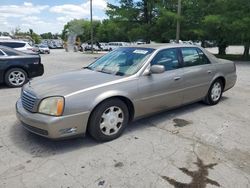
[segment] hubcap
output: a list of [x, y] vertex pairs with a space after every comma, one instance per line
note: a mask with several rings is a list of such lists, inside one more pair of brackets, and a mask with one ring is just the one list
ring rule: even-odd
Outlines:
[[123, 112], [119, 107], [113, 106], [111, 107], [110, 107], [104, 111], [101, 117], [100, 124], [100, 128], [103, 134], [108, 135], [108, 136], [116, 134], [121, 128], [124, 120], [124, 116]]
[[23, 72], [19, 71], [14, 71], [10, 73], [8, 78], [10, 83], [15, 86], [19, 86], [23, 84], [25, 81], [25, 74]]
[[211, 93], [211, 99], [214, 101], [220, 100], [219, 99], [221, 95], [222, 90], [221, 85], [219, 82], [215, 82], [212, 88]]

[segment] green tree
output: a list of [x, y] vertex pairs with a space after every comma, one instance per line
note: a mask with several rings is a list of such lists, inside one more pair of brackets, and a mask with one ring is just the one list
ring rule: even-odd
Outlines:
[[[81, 39], [81, 41], [89, 41], [90, 39], [90, 21], [83, 19], [74, 19], [66, 24], [62, 32], [62, 38], [63, 40], [67, 40], [67, 36], [70, 34], [71, 34], [75, 35]], [[98, 35], [97, 34], [98, 29], [102, 22], [94, 20], [93, 22], [93, 26], [94, 36]]]
[[243, 56], [247, 58], [249, 57], [250, 37], [250, 4], [248, 0], [236, 0], [238, 1], [230, 0], [226, 0], [228, 1], [227, 6], [227, 16], [229, 20], [230, 28], [230, 32], [226, 33], [231, 36], [232, 42], [240, 43], [244, 45], [244, 49]]
[[53, 39], [53, 34], [50, 32], [46, 32], [48, 33], [44, 33], [40, 35], [42, 39]]

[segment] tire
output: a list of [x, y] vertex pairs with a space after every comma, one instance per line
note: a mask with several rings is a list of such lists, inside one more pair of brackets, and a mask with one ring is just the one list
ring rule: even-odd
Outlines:
[[126, 127], [128, 123], [129, 119], [129, 114], [128, 109], [125, 103], [118, 99], [109, 99], [99, 104], [94, 110], [91, 114], [88, 126], [88, 131], [89, 133], [95, 140], [100, 141], [109, 141], [118, 138], [122, 133]]
[[223, 91], [224, 88], [223, 83], [221, 79], [216, 79], [211, 85], [208, 92], [206, 97], [205, 98], [204, 102], [209, 105], [215, 105], [220, 101]]
[[19, 68], [13, 68], [9, 70], [8, 70], [5, 75], [5, 83], [10, 87], [22, 87], [28, 80], [28, 76], [27, 74], [23, 69]]

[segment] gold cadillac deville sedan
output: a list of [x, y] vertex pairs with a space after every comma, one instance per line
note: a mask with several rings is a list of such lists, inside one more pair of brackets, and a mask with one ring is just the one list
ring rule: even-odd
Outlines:
[[161, 111], [178, 107], [190, 103], [199, 101], [203, 101], [207, 104], [214, 105], [218, 103], [223, 93], [234, 86], [237, 78], [235, 64], [227, 60], [218, 59], [203, 48], [191, 45], [164, 45], [148, 45], [132, 47], [121, 47], [103, 56], [88, 66], [82, 69], [58, 75], [44, 79], [37, 79], [23, 86], [21, 96], [16, 105], [16, 112], [17, 118], [21, 121], [24, 128], [36, 134], [53, 139], [63, 138], [83, 135], [87, 132], [95, 139], [99, 141], [108, 141], [119, 137], [130, 121]]

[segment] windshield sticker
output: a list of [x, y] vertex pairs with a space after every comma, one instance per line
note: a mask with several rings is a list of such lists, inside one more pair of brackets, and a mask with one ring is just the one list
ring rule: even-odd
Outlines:
[[144, 55], [148, 53], [148, 51], [146, 50], [134, 50], [133, 53], [140, 54], [144, 54]]

